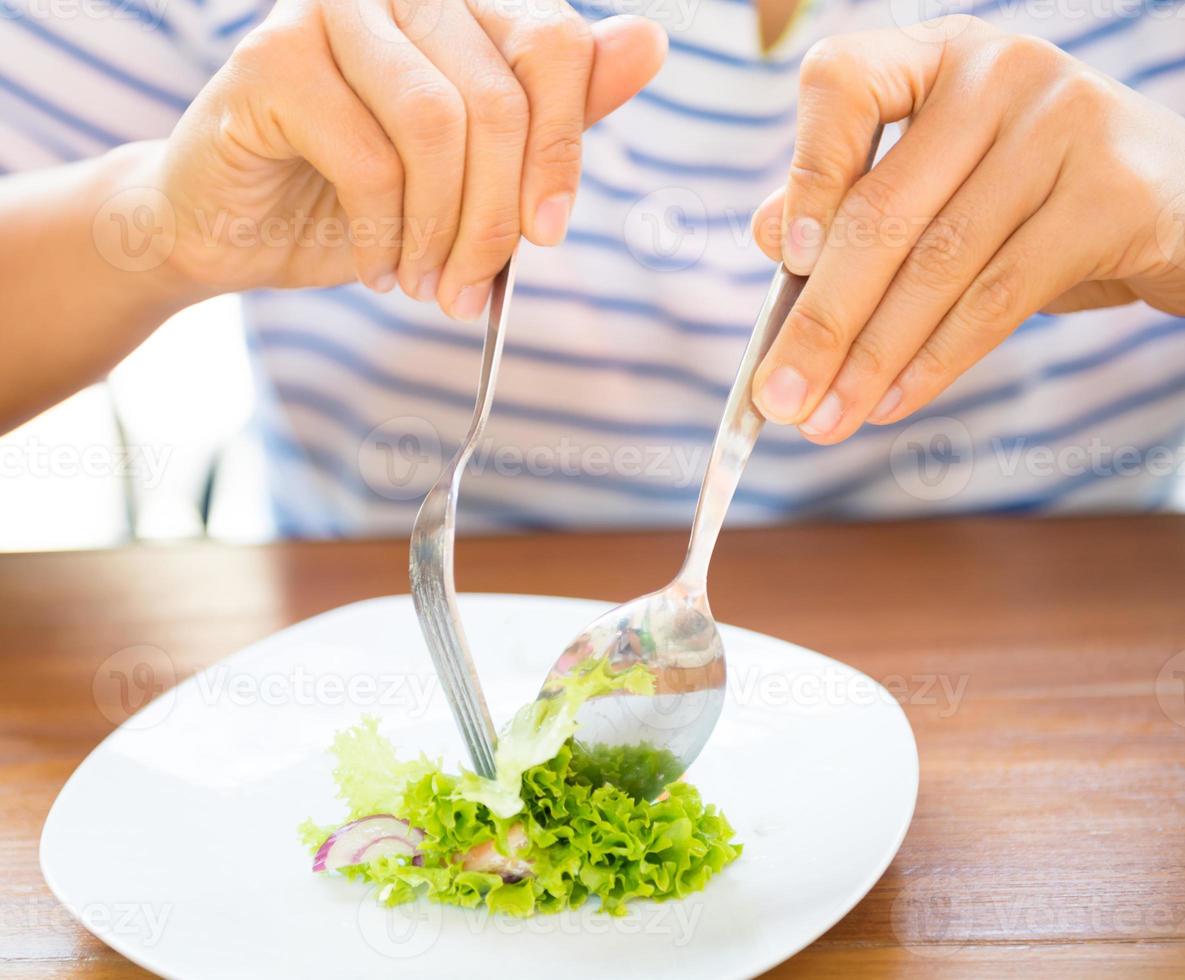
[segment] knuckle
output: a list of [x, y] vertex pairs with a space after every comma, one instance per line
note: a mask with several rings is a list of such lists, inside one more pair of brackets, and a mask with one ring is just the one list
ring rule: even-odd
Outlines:
[[1063, 116], [1067, 114], [1074, 119], [1097, 119], [1099, 111], [1112, 97], [1110, 83], [1101, 75], [1086, 68], [1082, 68], [1071, 72], [1055, 86], [1052, 102], [1052, 108], [1055, 114]]
[[393, 148], [389, 147], [364, 145], [356, 149], [350, 170], [350, 179], [354, 191], [370, 198], [388, 194], [395, 188], [401, 185], [403, 175], [400, 160]]
[[1003, 263], [995, 263], [986, 268], [967, 290], [962, 312], [964, 318], [972, 327], [994, 331], [1005, 329], [1018, 306], [1019, 296], [1019, 284], [1015, 269]]
[[823, 160], [818, 153], [808, 153], [803, 149], [796, 149], [794, 158], [789, 171], [789, 183], [794, 187], [790, 197], [796, 198], [806, 195], [814, 197], [825, 197], [837, 195], [843, 191], [845, 184], [841, 169], [837, 163]]
[[903, 277], [930, 291], [939, 291], [949, 287], [956, 278], [965, 261], [967, 242], [966, 222], [962, 219], [940, 215], [925, 229], [912, 249], [906, 261]]
[[1037, 82], [1062, 64], [1064, 56], [1055, 45], [1036, 36], [1020, 34], [1002, 34], [989, 41], [984, 50], [988, 65], [986, 81], [989, 85], [1004, 84], [1015, 86], [1019, 79]]
[[418, 148], [431, 150], [455, 147], [463, 144], [465, 136], [466, 113], [464, 103], [459, 93], [441, 77], [423, 77], [405, 81], [401, 88], [397, 110], [409, 137]]
[[539, 135], [533, 154], [535, 161], [545, 167], [570, 169], [578, 167], [581, 159], [582, 143], [579, 134], [566, 131], [544, 132]]
[[841, 352], [846, 338], [843, 330], [831, 316], [821, 311], [796, 307], [789, 315], [787, 325], [795, 343], [813, 352], [826, 354]]
[[529, 108], [526, 94], [513, 75], [499, 71], [489, 71], [475, 81], [473, 96], [468, 107], [475, 125], [492, 131], [506, 133], [520, 133], [525, 131], [529, 116]]
[[817, 41], [809, 47], [802, 60], [799, 76], [801, 88], [845, 89], [861, 78], [854, 51], [842, 37], [827, 37]]
[[924, 391], [941, 387], [944, 381], [954, 373], [953, 361], [949, 354], [935, 338], [931, 338], [918, 352], [908, 369], [911, 382]]
[[508, 256], [518, 242], [521, 231], [517, 209], [511, 209], [490, 213], [468, 238], [469, 247], [474, 253], [483, 258]]
[[841, 205], [841, 211], [846, 218], [875, 225], [894, 215], [896, 211], [897, 192], [890, 183], [871, 172], [858, 180]]
[[862, 382], [869, 378], [882, 376], [886, 373], [888, 361], [887, 354], [878, 342], [862, 337], [851, 347], [847, 357], [848, 364], [855, 377]]
[[309, 29], [302, 20], [273, 17], [266, 20], [247, 34], [236, 47], [231, 58], [238, 65], [267, 74], [276, 74], [287, 69], [291, 64], [306, 63], [323, 49], [319, 35]]
[[400, 79], [398, 102], [400, 115], [417, 124], [428, 124], [434, 126], [449, 126], [464, 121], [464, 105], [459, 93], [441, 76], [425, 72], [414, 75], [404, 74]]

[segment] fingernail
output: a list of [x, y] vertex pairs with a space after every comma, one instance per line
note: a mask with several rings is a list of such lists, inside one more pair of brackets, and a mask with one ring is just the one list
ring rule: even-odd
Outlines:
[[463, 320], [475, 320], [480, 316], [486, 305], [491, 290], [492, 282], [487, 282], [464, 287], [459, 293], [453, 305], [452, 311], [454, 316]]
[[767, 419], [784, 424], [792, 422], [800, 412], [807, 393], [807, 382], [797, 371], [788, 366], [779, 366], [769, 375], [756, 394], [755, 399], [759, 408]]
[[883, 420], [892, 414], [902, 401], [903, 391], [899, 386], [893, 385], [885, 394], [869, 416], [869, 421], [876, 422]]
[[826, 394], [806, 421], [800, 425], [800, 430], [810, 435], [820, 437], [830, 434], [837, 426], [843, 414], [843, 404], [840, 397], [832, 390]]
[[573, 200], [572, 195], [563, 194], [550, 197], [542, 201], [537, 207], [533, 229], [538, 244], [552, 246], [560, 244], [565, 239]]
[[440, 278], [440, 270], [435, 270], [422, 276], [418, 281], [412, 294], [417, 300], [427, 302], [431, 301], [435, 298]]
[[396, 272], [389, 272], [380, 276], [375, 280], [372, 288], [379, 293], [387, 293], [394, 289], [398, 282], [398, 278]]
[[807, 217], [801, 217], [793, 220], [783, 241], [783, 260], [788, 271], [797, 275], [809, 275], [813, 270], [821, 254], [823, 246], [823, 228], [817, 220]]

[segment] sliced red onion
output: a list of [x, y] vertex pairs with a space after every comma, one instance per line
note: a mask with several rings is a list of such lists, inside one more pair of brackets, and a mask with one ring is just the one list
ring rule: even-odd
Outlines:
[[321, 846], [314, 857], [313, 870], [317, 872], [335, 870], [346, 866], [366, 863], [380, 857], [398, 854], [415, 857], [424, 834], [404, 821], [389, 814], [377, 814], [346, 823], [331, 834]]
[[415, 846], [403, 837], [385, 836], [374, 840], [361, 851], [351, 863], [358, 864], [369, 863], [384, 857], [395, 856], [415, 857], [416, 851]]

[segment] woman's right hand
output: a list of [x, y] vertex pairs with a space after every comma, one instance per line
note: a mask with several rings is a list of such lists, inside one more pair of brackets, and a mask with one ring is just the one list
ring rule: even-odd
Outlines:
[[579, 177], [582, 130], [632, 97], [657, 71], [665, 54], [665, 36], [655, 24], [639, 17], [613, 17], [589, 26], [562, 0], [295, 0], [279, 0], [265, 21], [248, 35], [183, 116], [154, 167], [152, 182], [172, 209], [176, 232], [169, 263], [174, 272], [214, 293], [257, 287], [328, 286], [358, 279], [381, 293], [398, 286], [416, 299], [437, 301], [448, 315], [476, 319], [485, 306], [493, 279], [522, 236], [541, 246], [562, 241]]

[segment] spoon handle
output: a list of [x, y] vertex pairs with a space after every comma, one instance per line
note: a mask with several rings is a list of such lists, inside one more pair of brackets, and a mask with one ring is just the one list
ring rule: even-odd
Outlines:
[[690, 542], [683, 566], [676, 579], [691, 593], [705, 592], [709, 563], [726, 514], [742, 474], [765, 421], [752, 401], [751, 388], [754, 375], [806, 283], [806, 278], [791, 274], [779, 264], [743, 356], [719, 425], [702, 485], [693, 521]]
[[[743, 356], [725, 407], [702, 484], [693, 522], [688, 551], [676, 582], [692, 594], [705, 593], [708, 568], [724, 519], [742, 474], [765, 421], [751, 399], [751, 386], [756, 372], [806, 283], [806, 278], [792, 274], [779, 264]], [[874, 133], [864, 170], [872, 169], [884, 128], [878, 126]]]

